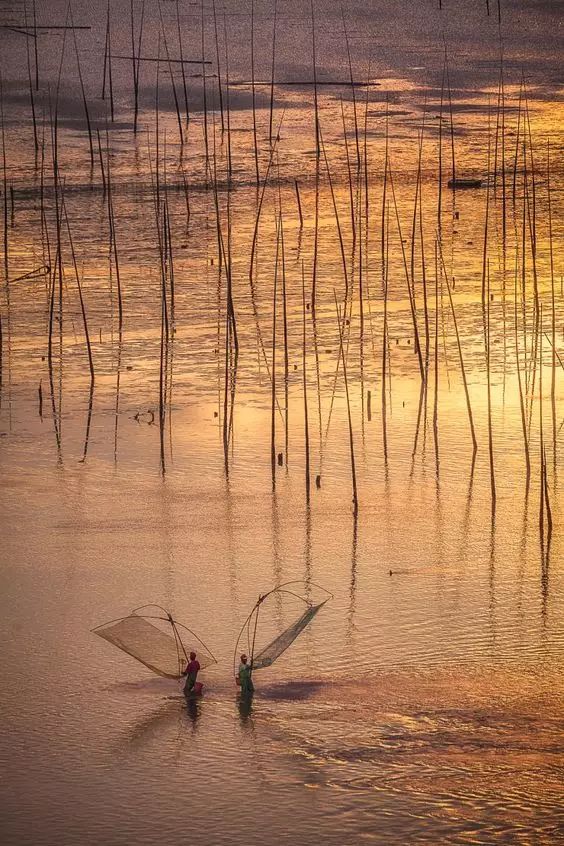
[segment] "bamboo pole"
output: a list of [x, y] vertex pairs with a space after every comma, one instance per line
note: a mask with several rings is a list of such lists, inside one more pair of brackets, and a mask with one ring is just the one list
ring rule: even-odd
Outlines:
[[446, 53], [443, 62], [439, 116], [438, 139], [438, 182], [437, 205], [437, 228], [440, 236], [442, 225], [442, 190], [443, 184], [442, 175], [443, 171], [442, 158], [442, 130], [443, 110], [444, 96], [446, 57]]
[[452, 294], [448, 278], [441, 245], [439, 244], [440, 258], [449, 298], [450, 307], [454, 325], [461, 372], [465, 394], [467, 410], [473, 446], [473, 457], [478, 447], [475, 430], [466, 372], [456, 313]]
[[304, 222], [300, 195], [298, 183], [297, 179], [295, 179], [294, 182], [298, 210], [300, 225], [300, 230], [304, 229], [303, 228]]
[[518, 310], [518, 245], [516, 245], [516, 256], [514, 280], [514, 337], [516, 369], [518, 383], [520, 406], [520, 410], [526, 465], [526, 492], [528, 492], [530, 482], [531, 468], [529, 450], [529, 438], [527, 424], [526, 408], [521, 373], [519, 354]]
[[134, 123], [133, 130], [135, 135], [137, 133], [137, 129], [139, 105], [138, 76], [138, 72], [139, 64], [136, 58], [135, 22], [134, 13], [134, 0], [130, 0], [130, 25], [132, 53], [132, 68], [133, 76], [134, 98]]
[[36, 0], [32, 0], [32, 9], [33, 27], [34, 37], [33, 41], [34, 47], [35, 83], [35, 88], [37, 92], [39, 89], [39, 64], [38, 45], [37, 32], [36, 9]]
[[273, 112], [274, 110], [274, 97], [275, 75], [276, 47], [277, 16], [278, 6], [278, 0], [274, 0], [273, 30], [272, 37], [271, 79], [270, 94], [269, 134], [269, 142], [272, 147]]
[[435, 308], [434, 335], [434, 390], [433, 413], [433, 429], [435, 452], [436, 474], [438, 478], [439, 475], [440, 462], [439, 445], [438, 410], [439, 382], [439, 284], [438, 261], [438, 239], [435, 239], [435, 293], [434, 304]]
[[[232, 178], [232, 154], [231, 131], [230, 86], [229, 51], [225, 13], [224, 16], [224, 32], [226, 80], [226, 105], [227, 127], [227, 243], [227, 301], [228, 319], [230, 324], [235, 353], [235, 369], [236, 371], [239, 349], [239, 345], [236, 316], [233, 297], [232, 254], [232, 231], [231, 208]], [[233, 415], [233, 403], [230, 410]]]
[[357, 168], [357, 173], [360, 171], [361, 161], [357, 112], [357, 108], [355, 88], [350, 47], [344, 11], [342, 4], [341, 5], [341, 14], [345, 39], [351, 91], [353, 106], [354, 123], [356, 150]]
[[108, 0], [108, 16], [107, 20], [108, 30], [108, 75], [110, 99], [110, 114], [112, 123], [114, 122], [115, 114], [113, 79], [112, 56], [112, 37], [111, 28], [110, 5], [110, 0]]
[[488, 259], [487, 274], [487, 293], [485, 346], [486, 352], [487, 389], [488, 429], [488, 452], [489, 458], [492, 516], [495, 512], [496, 504], [496, 488], [493, 439], [492, 405], [491, 392], [491, 354], [490, 331], [490, 282], [489, 261]]
[[352, 487], [353, 493], [353, 512], [356, 518], [359, 509], [355, 458], [353, 428], [352, 427], [352, 419], [347, 371], [346, 360], [344, 352], [344, 348], [340, 309], [337, 300], [336, 292], [334, 289], [334, 296], [339, 334], [340, 349], [345, 387], [348, 421], [349, 439], [351, 470]]
[[[188, 95], [183, 50], [182, 30], [180, 22], [179, 4], [179, 0], [176, 0], [176, 12], [177, 30], [182, 79], [186, 121], [186, 126], [188, 126], [190, 118]], [[215, 0], [214, 1], [214, 16], [215, 14]]]
[[[221, 122], [222, 135], [225, 130], [223, 98], [220, 55], [217, 23], [216, 4], [216, 0], [212, 0], [212, 5], [214, 29], [216, 49], [216, 58], [218, 82], [218, 88]], [[225, 22], [225, 14], [224, 16], [224, 24]]]
[[542, 305], [539, 317], [539, 328], [540, 332], [539, 343], [539, 425], [540, 476], [539, 507], [539, 531], [541, 546], [544, 550], [544, 521], [545, 499], [545, 483], [544, 485], [545, 467], [544, 433], [543, 416], [543, 328]]
[[344, 317], [346, 318], [346, 305], [348, 301], [349, 293], [349, 278], [344, 242], [334, 187], [328, 160], [322, 135], [320, 129], [320, 143], [324, 158], [333, 207], [339, 241], [340, 251], [345, 287], [344, 297], [345, 305], [345, 313]]
[[389, 150], [389, 109], [388, 94], [386, 94], [385, 131], [384, 169], [383, 178], [382, 200], [381, 213], [381, 266], [382, 278], [384, 278], [385, 270], [385, 259], [386, 231], [385, 220], [387, 211], [387, 182], [388, 172]]
[[[428, 307], [427, 280], [426, 273], [425, 246], [423, 220], [423, 181], [421, 180], [419, 192], [419, 232], [421, 259], [422, 289], [423, 293], [424, 328], [425, 334], [425, 379], [427, 376], [429, 367], [430, 347], [430, 325]], [[424, 123], [423, 121], [421, 143], [423, 147], [423, 139]], [[427, 389], [425, 389], [425, 399], [427, 396]]]
[[280, 237], [279, 221], [276, 221], [276, 231], [277, 235], [275, 267], [274, 272], [273, 303], [272, 337], [271, 358], [271, 472], [272, 490], [275, 491], [276, 487], [276, 340], [277, 318], [277, 291], [279, 259]]
[[168, 333], [167, 329], [166, 298], [165, 279], [163, 278], [161, 282], [161, 319], [159, 381], [159, 429], [160, 461], [161, 473], [164, 478], [166, 471], [165, 441], [164, 440], [166, 421], [166, 397], [165, 388], [166, 384], [167, 352]]
[[254, 0], [251, 0], [251, 39], [250, 43], [251, 47], [251, 77], [252, 99], [253, 136], [256, 183], [256, 188], [258, 193], [260, 180], [259, 175], [258, 143], [257, 138], [256, 101], [255, 78], [254, 43]]
[[315, 0], [310, 0], [311, 19], [312, 29], [312, 62], [313, 78], [314, 104], [315, 126], [316, 152], [316, 159], [319, 160], [320, 155], [319, 132], [320, 127], [319, 120], [319, 108], [318, 99], [317, 78], [316, 55], [315, 19]]
[[448, 101], [449, 107], [450, 129], [451, 151], [451, 175], [453, 187], [453, 196], [455, 196], [456, 186], [456, 169], [455, 146], [455, 141], [454, 122], [452, 100], [452, 92], [451, 88], [447, 49], [445, 44], [445, 63], [447, 86]]
[[117, 244], [115, 218], [113, 202], [112, 182], [111, 173], [111, 154], [108, 134], [106, 129], [107, 157], [106, 166], [107, 194], [107, 206], [109, 227], [110, 243], [109, 259], [111, 267], [112, 252], [113, 252], [118, 301], [118, 331], [121, 336], [123, 322], [123, 305], [121, 281], [119, 256]]
[[101, 142], [100, 133], [98, 129], [96, 131], [97, 135], [98, 149], [100, 168], [101, 173], [103, 190], [104, 194], [106, 193], [106, 180], [104, 163]]
[[88, 358], [91, 381], [93, 385], [95, 378], [95, 374], [87, 317], [76, 257], [69, 219], [65, 201], [63, 193], [61, 200], [61, 205], [65, 220], [71, 253], [72, 260], [79, 299]]
[[252, 278], [257, 242], [260, 219], [267, 185], [274, 159], [274, 156], [284, 115], [283, 113], [279, 123], [275, 143], [271, 148], [267, 168], [263, 180], [255, 219], [255, 223], [251, 248], [249, 272], [249, 278], [252, 286]]
[[516, 192], [519, 152], [521, 148], [521, 125], [522, 103], [524, 80], [524, 70], [522, 74], [520, 86], [517, 114], [517, 120], [515, 148], [515, 152], [513, 164], [512, 185], [512, 198], [514, 207], [516, 203]]
[[287, 293], [286, 267], [285, 252], [285, 245], [282, 208], [280, 199], [280, 228], [281, 250], [282, 272], [282, 290], [283, 312], [284, 365], [284, 397], [285, 411], [284, 415], [285, 423], [285, 465], [287, 471], [289, 464], [289, 351], [288, 328]]
[[[37, 156], [39, 147], [36, 116], [35, 101], [32, 78], [31, 65], [31, 60], [29, 39], [26, 39], [26, 62], [28, 77], [28, 83], [30, 99], [33, 127], [34, 141], [35, 155]], [[24, 0], [24, 19], [26, 28], [27, 30], [27, 4]]]
[[2, 152], [2, 169], [3, 191], [3, 240], [4, 278], [7, 297], [9, 302], [9, 249], [8, 206], [8, 191], [7, 168], [6, 146], [5, 137], [5, 123], [3, 93], [3, 79], [0, 71], [0, 112], [1, 130]]
[[88, 137], [89, 141], [90, 156], [91, 170], [94, 166], [94, 150], [92, 134], [92, 129], [89, 111], [85, 91], [77, 40], [76, 33], [74, 26], [72, 7], [70, 0], [68, 7], [72, 29], [74, 47], [77, 65], [78, 76], [87, 126]]
[[[382, 373], [381, 402], [383, 448], [384, 463], [387, 468], [388, 457], [387, 434], [387, 376], [386, 371], [388, 343], [388, 292], [389, 270], [388, 262], [389, 240], [389, 203], [382, 210], [382, 217], [381, 222], [382, 230], [381, 234], [382, 254], [383, 311], [382, 352], [382, 363], [381, 367]], [[384, 165], [385, 169], [384, 176], [383, 202], [386, 196], [387, 160], [386, 156]]]
[[176, 112], [179, 136], [181, 147], [184, 145], [184, 135], [180, 107], [172, 66], [166, 33], [166, 30], [162, 13], [162, 5], [161, 0], [158, 0], [158, 6], [160, 23], [168, 66], [171, 85]]
[[404, 271], [408, 293], [414, 336], [414, 344], [419, 366], [421, 379], [425, 379], [425, 375], [419, 335], [416, 306], [414, 293], [411, 288], [410, 279], [405, 247], [402, 232], [395, 192], [393, 177], [389, 158], [388, 160], [388, 169], [392, 198], [394, 205], [395, 215], [402, 255]]
[[[365, 188], [364, 199], [365, 243], [365, 263], [366, 271], [365, 276], [366, 298], [368, 309], [368, 314], [372, 349], [373, 355], [375, 351], [371, 301], [370, 280], [370, 199], [369, 164], [368, 125], [370, 83], [371, 65], [369, 61], [366, 93], [364, 119], [364, 184]], [[364, 325], [364, 312], [362, 308], [361, 313], [362, 322]], [[367, 395], [370, 397], [370, 390]], [[361, 331], [363, 335], [363, 326]], [[370, 407], [370, 398], [368, 403]]]
[[310, 484], [311, 480], [310, 471], [310, 454], [309, 431], [308, 401], [307, 396], [307, 345], [306, 322], [305, 274], [304, 262], [302, 260], [302, 361], [303, 383], [304, 423], [305, 459], [305, 477], [306, 501], [309, 506], [310, 499]]
[[557, 441], [556, 418], [556, 318], [554, 264], [552, 219], [551, 186], [550, 139], [547, 142], [547, 196], [548, 218], [549, 243], [550, 276], [551, 286], [551, 345], [552, 349], [551, 356], [551, 409], [553, 444], [553, 458], [554, 472], [556, 471], [557, 461]]
[[205, 27], [204, 4], [204, 0], [201, 0], [200, 4], [201, 10], [201, 63], [203, 102], [203, 116], [204, 120], [203, 125], [205, 149], [206, 182], [207, 178], [209, 165], [209, 153], [208, 122], [207, 94], [206, 81], [205, 54]]
[[347, 131], [342, 96], [340, 102], [341, 107], [342, 125], [347, 167], [349, 194], [350, 209], [351, 225], [351, 229], [353, 241], [353, 246], [356, 242], [356, 235], [355, 214], [353, 194], [353, 183], [350, 159], [347, 136]]
[[310, 0], [312, 51], [312, 64], [314, 107], [315, 161], [315, 185], [314, 222], [314, 239], [312, 263], [311, 300], [311, 311], [315, 364], [317, 403], [317, 412], [319, 447], [319, 472], [316, 476], [316, 487], [320, 489], [321, 483], [323, 456], [322, 409], [321, 394], [321, 377], [319, 351], [317, 319], [317, 288], [320, 230], [320, 129], [317, 74], [316, 28], [315, 19], [315, 0]]
[[105, 100], [106, 86], [106, 79], [108, 79], [109, 87], [111, 121], [114, 122], [114, 107], [113, 84], [112, 61], [111, 23], [110, 0], [108, 0], [107, 5], [106, 30], [105, 45], [103, 73], [102, 99]]

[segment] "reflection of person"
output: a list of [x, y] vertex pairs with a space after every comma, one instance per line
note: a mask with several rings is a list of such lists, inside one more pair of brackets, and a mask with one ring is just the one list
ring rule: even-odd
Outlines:
[[252, 720], [253, 698], [252, 696], [238, 696], [238, 706], [241, 724], [246, 726], [247, 728], [252, 727]]
[[243, 653], [240, 657], [240, 662], [237, 679], [241, 689], [241, 696], [250, 696], [254, 691], [254, 686], [252, 680], [252, 671], [251, 667], [248, 663], [248, 657]]
[[197, 696], [187, 696], [186, 701], [187, 715], [192, 724], [192, 729], [196, 730], [196, 725], [198, 720], [200, 716], [201, 698]]
[[186, 678], [186, 682], [184, 688], [184, 694], [187, 695], [191, 692], [195, 685], [200, 667], [200, 663], [197, 661], [195, 652], [190, 652], [190, 660], [183, 674]]

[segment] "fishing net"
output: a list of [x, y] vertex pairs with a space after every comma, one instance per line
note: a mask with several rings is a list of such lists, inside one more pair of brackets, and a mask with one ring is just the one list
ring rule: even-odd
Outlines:
[[157, 674], [170, 678], [180, 678], [186, 666], [190, 651], [197, 652], [199, 662], [202, 669], [216, 661], [209, 652], [202, 653], [203, 645], [196, 636], [182, 626], [182, 630], [194, 638], [192, 643], [183, 642], [177, 628], [178, 624], [169, 619], [159, 617], [154, 619], [159, 625], [146, 617], [133, 613], [126, 617], [100, 626], [92, 631], [98, 635], [133, 657]]
[[319, 611], [325, 604], [327, 600], [325, 600], [317, 605], [309, 606], [299, 618], [266, 646], [253, 656], [253, 670], [260, 669], [270, 666], [293, 642], [308, 625]]

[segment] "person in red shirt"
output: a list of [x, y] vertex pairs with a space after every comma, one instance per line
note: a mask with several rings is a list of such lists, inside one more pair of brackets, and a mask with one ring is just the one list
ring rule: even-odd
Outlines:
[[183, 674], [186, 678], [186, 682], [184, 688], [184, 694], [186, 695], [190, 694], [194, 687], [196, 682], [198, 673], [200, 669], [200, 664], [197, 660], [196, 653], [191, 651], [189, 656], [190, 660]]

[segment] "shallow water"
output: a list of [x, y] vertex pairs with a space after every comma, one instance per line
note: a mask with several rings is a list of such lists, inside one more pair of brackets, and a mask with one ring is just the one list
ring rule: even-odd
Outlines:
[[[438, 192], [438, 131], [445, 36], [448, 48], [457, 173], [485, 177], [493, 177], [499, 52], [496, 11], [429, 2], [404, 15], [404, 4], [351, 4], [345, 9], [355, 79], [372, 81], [356, 90], [362, 156], [368, 150], [369, 198], [361, 185], [351, 202], [340, 105], [343, 97], [350, 162], [355, 156], [354, 113], [340, 9], [316, 3], [319, 79], [340, 84], [320, 88], [320, 116], [327, 160], [321, 157], [315, 322], [311, 316], [316, 178], [309, 9], [280, 1], [274, 123], [283, 119], [260, 222], [254, 274], [248, 274], [257, 206], [249, 85], [249, 46], [250, 4], [226, 4], [231, 88], [232, 189], [227, 203], [227, 145], [220, 132], [212, 7], [206, 7], [210, 139], [215, 137], [219, 214], [226, 239], [230, 214], [233, 294], [240, 348], [237, 368], [226, 354], [226, 278], [218, 269], [216, 202], [205, 164], [200, 66], [190, 75], [191, 128], [181, 157], [167, 65], [159, 74], [161, 186], [166, 172], [175, 275], [174, 330], [166, 351], [164, 419], [160, 422], [161, 284], [151, 174], [156, 152], [153, 66], [143, 66], [140, 132], [133, 140], [130, 67], [115, 61], [116, 123], [106, 131], [106, 106], [99, 100], [106, 10], [77, 2], [74, 22], [93, 26], [78, 36], [86, 89], [104, 153], [109, 146], [124, 318], [119, 332], [115, 256], [109, 259], [108, 209], [98, 164], [91, 170], [71, 34], [67, 34], [59, 104], [61, 177], [87, 312], [96, 378], [90, 386], [83, 326], [68, 234], [63, 232], [64, 284], [59, 291], [46, 273], [19, 278], [55, 258], [55, 200], [48, 142], [44, 192], [49, 248], [41, 228], [40, 171], [35, 169], [23, 36], [1, 30], [8, 184], [14, 185], [15, 213], [8, 216], [8, 284], [2, 287], [0, 636], [3, 646], [3, 690], [0, 705], [0, 830], [5, 844], [147, 844], [198, 839], [202, 843], [554, 844], [562, 839], [564, 606], [560, 480], [564, 384], [559, 356], [564, 357], [562, 288], [562, 124], [556, 16], [553, 4], [502, 4], [505, 67], [506, 197], [499, 176], [489, 192], [490, 390], [496, 501], [490, 479], [486, 351], [481, 297], [486, 190], [450, 193], [450, 116], [443, 112], [443, 191]], [[158, 678], [90, 633], [92, 628], [147, 602], [158, 602], [200, 634], [218, 658], [203, 674], [205, 696], [187, 704], [176, 683]], [[293, 579], [323, 585], [334, 597], [276, 665], [256, 673], [253, 704], [239, 702], [231, 674], [238, 631], [260, 592]], [[420, 131], [426, 102], [421, 188], [424, 230], [414, 241], [414, 293], [423, 350], [429, 357], [427, 391], [422, 393], [408, 293]], [[512, 184], [522, 68], [526, 72], [536, 175], [534, 200], [519, 157], [514, 198]], [[56, 84], [63, 34], [41, 35], [39, 114]], [[256, 77], [270, 81], [272, 3], [256, 3]], [[344, 333], [359, 509], [352, 508], [349, 429], [335, 296], [342, 306], [349, 285]], [[185, 56], [201, 58], [200, 7], [181, 3]], [[305, 490], [302, 269], [306, 288], [306, 373], [311, 492]], [[269, 86], [257, 89], [261, 174], [268, 168]], [[448, 284], [454, 303], [479, 448], [474, 459]], [[112, 3], [115, 54], [129, 51], [129, 3]], [[277, 289], [275, 468], [271, 469], [272, 330], [275, 276]], [[554, 530], [539, 530], [541, 432]], [[288, 625], [293, 610], [280, 601], [261, 624], [259, 643]], [[275, 214], [283, 209], [288, 371], [285, 379], [281, 251]], [[158, 55], [158, 7], [148, 7], [143, 55]], [[386, 98], [394, 199], [383, 202]], [[528, 487], [517, 372], [522, 378], [531, 463]], [[38, 7], [38, 22], [65, 22], [64, 2]], [[387, 222], [387, 299], [383, 305], [381, 209]], [[171, 49], [176, 50], [175, 4], [162, 3]], [[4, 22], [22, 21], [23, 8], [2, 6]], [[51, 296], [54, 324], [50, 369], [47, 337]], [[535, 283], [543, 306], [543, 327], [535, 324]], [[298, 180], [305, 221], [299, 228], [294, 180]], [[550, 222], [546, 140], [552, 149]], [[436, 253], [438, 196], [442, 198], [440, 253]], [[382, 387], [384, 319], [387, 323], [384, 393]], [[225, 408], [233, 412], [225, 450]], [[530, 216], [535, 215], [535, 278]]]

